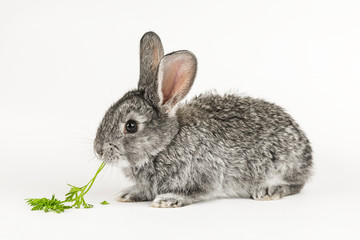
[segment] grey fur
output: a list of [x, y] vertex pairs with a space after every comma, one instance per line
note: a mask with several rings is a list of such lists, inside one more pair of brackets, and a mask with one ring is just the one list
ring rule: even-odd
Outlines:
[[[172, 114], [159, 103], [157, 75], [150, 67], [154, 59], [150, 53], [141, 64], [141, 71], [138, 89], [129, 92], [108, 110], [99, 127], [94, 144], [96, 155], [105, 162], [115, 164], [128, 161], [129, 167], [123, 168], [125, 174], [135, 182], [134, 186], [124, 191], [119, 197], [119, 201], [152, 201], [153, 207], [178, 207], [204, 200], [217, 198], [250, 197], [254, 199], [265, 200], [277, 199], [284, 196], [299, 193], [311, 174], [312, 166], [312, 152], [309, 141], [298, 125], [281, 107], [263, 100], [229, 94], [222, 96], [212, 93], [203, 94], [183, 104], [179, 104]], [[160, 38], [153, 32], [145, 34], [141, 41], [141, 49], [148, 45], [152, 53], [163, 53]], [[140, 126], [138, 132], [131, 134], [124, 133], [124, 125], [128, 119], [136, 120]], [[195, 58], [189, 62], [194, 79], [196, 71], [196, 58], [190, 53], [182, 50], [182, 53]], [[163, 59], [172, 57], [167, 54]], [[186, 87], [191, 88], [192, 81]]]
[[153, 32], [148, 32], [144, 34], [140, 41], [140, 76], [138, 84], [138, 89], [144, 92], [145, 97], [154, 105], [156, 105], [159, 99], [155, 91], [152, 90], [157, 89], [157, 81], [154, 81], [160, 61], [164, 57], [164, 52], [162, 44], [160, 39], [158, 35]]

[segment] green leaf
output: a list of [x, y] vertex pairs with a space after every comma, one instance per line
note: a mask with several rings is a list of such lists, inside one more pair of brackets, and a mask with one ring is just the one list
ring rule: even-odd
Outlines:
[[[98, 169], [95, 175], [85, 186], [81, 187], [77, 187], [73, 185], [66, 184], [71, 187], [68, 193], [65, 194], [65, 200], [61, 201], [55, 198], [55, 194], [52, 195], [51, 199], [43, 198], [39, 199], [33, 198], [25, 199], [27, 204], [33, 207], [31, 210], [42, 210], [46, 212], [52, 211], [58, 213], [64, 212], [65, 209], [76, 208], [81, 208], [82, 205], [85, 208], [92, 208], [93, 206], [92, 204], [86, 203], [84, 197], [89, 190], [92, 186], [97, 176], [100, 172], [105, 166], [106, 164], [103, 162]], [[74, 203], [70, 206], [66, 205], [63, 203]], [[100, 204], [109, 204], [105, 200]]]
[[41, 210], [42, 210], [45, 212], [53, 211], [57, 213], [64, 212], [64, 208], [65, 209], [71, 208], [71, 206], [67, 206], [63, 204], [64, 203], [57, 199], [56, 199], [54, 193], [51, 198], [51, 199], [46, 198], [36, 199], [37, 198], [30, 199], [26, 199], [26, 202], [31, 206], [33, 206], [32, 211]]
[[104, 200], [105, 201], [100, 202], [100, 204], [105, 205], [111, 204], [109, 203], [108, 202]]

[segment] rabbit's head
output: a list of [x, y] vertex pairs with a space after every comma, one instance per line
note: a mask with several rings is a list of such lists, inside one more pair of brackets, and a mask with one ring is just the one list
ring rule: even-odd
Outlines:
[[190, 51], [177, 51], [164, 56], [162, 44], [160, 38], [153, 32], [146, 32], [140, 42], [140, 76], [137, 89], [127, 93], [118, 101], [109, 108], [99, 126], [94, 143], [95, 154], [102, 160], [108, 163], [116, 164], [125, 161], [133, 166], [138, 166], [146, 163], [151, 157], [155, 156], [169, 144], [178, 131], [178, 123], [175, 112], [176, 106], [186, 95], [189, 91], [193, 83], [196, 74], [197, 64], [195, 56]]

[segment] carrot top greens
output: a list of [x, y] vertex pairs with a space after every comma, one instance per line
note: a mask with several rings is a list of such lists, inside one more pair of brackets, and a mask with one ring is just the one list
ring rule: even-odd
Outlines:
[[[103, 162], [98, 169], [95, 175], [87, 184], [82, 187], [78, 187], [68, 184], [71, 187], [69, 191], [65, 196], [66, 197], [64, 201], [61, 201], [55, 198], [55, 194], [53, 194], [51, 199], [43, 198], [38, 199], [34, 198], [25, 199], [27, 203], [34, 207], [30, 210], [42, 210], [45, 212], [53, 211], [57, 213], [64, 212], [65, 209], [75, 208], [79, 208], [82, 206], [85, 208], [92, 208], [93, 206], [92, 204], [86, 203], [84, 197], [89, 190], [92, 186], [97, 176], [104, 167], [107, 164]], [[105, 205], [110, 204], [105, 201], [104, 200], [101, 204]], [[64, 203], [69, 203], [73, 205], [64, 205]]]
[[26, 199], [27, 201], [25, 202], [34, 207], [30, 210], [42, 210], [45, 212], [53, 211], [57, 213], [65, 212], [63, 211], [66, 209], [72, 208], [70, 207], [72, 206], [67, 206], [63, 204], [63, 202], [55, 198], [55, 195], [53, 194], [51, 199], [44, 198], [38, 199]]

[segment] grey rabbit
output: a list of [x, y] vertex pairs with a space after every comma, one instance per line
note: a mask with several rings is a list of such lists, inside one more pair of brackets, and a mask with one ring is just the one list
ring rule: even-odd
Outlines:
[[152, 201], [151, 206], [163, 208], [179, 207], [205, 200], [220, 198], [252, 198], [256, 200], [272, 200], [299, 193], [312, 173], [312, 151], [309, 141], [299, 126], [281, 107], [263, 100], [229, 94], [221, 95], [213, 93], [202, 94], [185, 103], [179, 103], [188, 93], [194, 81], [197, 69], [197, 60], [193, 53], [186, 51], [177, 51], [164, 56], [161, 40], [155, 32], [146, 32], [140, 42], [140, 75], [137, 89], [128, 92], [108, 109], [97, 131], [94, 146], [96, 157], [109, 164], [125, 164], [123, 171], [125, 175], [134, 181], [134, 185], [118, 196], [120, 202]]

